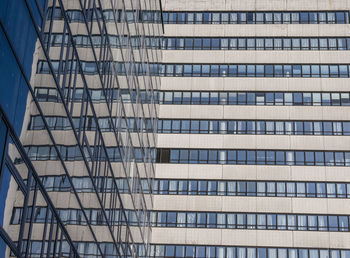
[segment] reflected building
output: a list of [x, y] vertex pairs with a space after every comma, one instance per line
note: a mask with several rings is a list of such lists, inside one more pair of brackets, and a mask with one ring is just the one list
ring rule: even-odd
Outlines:
[[[151, 180], [154, 176], [154, 166], [152, 156], [155, 151], [157, 118], [159, 109], [155, 96], [161, 79], [151, 71], [151, 65], [159, 63], [161, 59], [161, 50], [146, 48], [146, 40], [160, 40], [163, 33], [160, 2], [152, 0], [142, 1], [22, 1], [1, 1], [1, 66], [2, 76], [1, 91], [2, 121], [1, 125], [2, 159], [2, 171], [1, 200], [3, 205], [1, 234], [2, 240], [1, 257], [15, 256], [22, 257], [136, 257], [138, 252], [146, 254], [150, 251], [150, 213], [153, 204], [150, 191], [143, 193], [142, 188], [151, 189]], [[132, 103], [123, 97], [124, 91], [134, 98]], [[121, 75], [116, 69], [121, 69], [125, 72]], [[129, 123], [128, 118], [133, 118], [134, 124]], [[123, 187], [129, 191], [120, 192]], [[137, 46], [131, 44], [137, 40]]]

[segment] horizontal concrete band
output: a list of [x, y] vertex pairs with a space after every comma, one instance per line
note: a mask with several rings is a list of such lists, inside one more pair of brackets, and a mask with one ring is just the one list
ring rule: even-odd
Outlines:
[[350, 24], [207, 24], [165, 24], [165, 37], [175, 36], [180, 37], [184, 36], [191, 37], [232, 37], [236, 36], [243, 37], [270, 37], [274, 36], [279, 37], [324, 37], [331, 36], [329, 37], [337, 36], [344, 37], [350, 35], [349, 28]]
[[233, 231], [225, 229], [188, 229], [178, 228], [174, 229], [164, 228], [153, 228], [151, 244], [168, 244], [209, 245], [224, 245], [268, 247], [288, 247], [319, 248], [350, 248], [350, 235], [337, 232], [287, 232], [253, 231], [241, 230]]
[[341, 150], [348, 151], [350, 144], [350, 137], [342, 136], [304, 136], [272, 135], [228, 135], [194, 134], [158, 134], [157, 148], [171, 148], [212, 149], [229, 149], [233, 148], [238, 149], [280, 149], [287, 150], [285, 149], [298, 150]]
[[162, 61], [168, 63], [220, 63], [224, 64], [232, 62], [234, 60], [235, 63], [250, 63], [254, 64], [267, 63], [275, 64], [282, 63], [304, 63], [308, 64], [313, 63], [347, 63], [350, 58], [350, 51], [276, 51], [266, 51], [244, 50], [240, 50], [236, 51], [232, 50], [228, 50], [224, 51], [220, 50], [164, 50]]
[[349, 213], [343, 208], [350, 205], [350, 200], [344, 199], [323, 199], [319, 198], [315, 199], [307, 198], [295, 198], [273, 197], [263, 198], [265, 197], [223, 196], [175, 196], [177, 197], [166, 195], [155, 195], [153, 210], [186, 211], [221, 212], [233, 212], [284, 213], [313, 214], [341, 214], [346, 215]]
[[284, 10], [288, 11], [297, 10], [338, 10], [350, 9], [350, 3], [345, 0], [334, 0], [330, 1], [324, 0], [311, 0], [306, 2], [302, 0], [284, 1], [271, 1], [267, 0], [261, 1], [257, 1], [251, 0], [243, 1], [227, 0], [229, 1], [221, 0], [217, 1], [205, 0], [204, 1], [196, 0], [189, 1], [185, 0], [181, 0], [177, 1], [168, 0], [163, 2], [163, 11], [196, 11], [194, 10], [203, 11], [208, 10], [213, 11], [217, 11], [230, 10], [235, 11], [250, 10], [261, 11], [265, 10], [268, 11], [279, 11]]
[[156, 164], [155, 177], [160, 178], [206, 179], [241, 180], [281, 180], [304, 181], [325, 181], [350, 182], [349, 171], [348, 167], [332, 167], [310, 166], [279, 166], [257, 165], [225, 165], [203, 164]]
[[296, 91], [308, 92], [319, 91], [340, 91], [349, 92], [348, 84], [349, 78], [262, 78], [252, 78], [242, 77], [238, 78], [220, 77], [161, 77], [161, 90], [176, 91], [275, 91], [281, 91], [285, 92]]
[[350, 119], [350, 114], [346, 108], [342, 108], [335, 106], [255, 106], [240, 106], [210, 105], [206, 106], [200, 105], [163, 105], [160, 107], [159, 116], [160, 118], [175, 119], [239, 119], [243, 120], [248, 119], [256, 120], [260, 119], [287, 120], [330, 120], [328, 121], [337, 120], [342, 121]]

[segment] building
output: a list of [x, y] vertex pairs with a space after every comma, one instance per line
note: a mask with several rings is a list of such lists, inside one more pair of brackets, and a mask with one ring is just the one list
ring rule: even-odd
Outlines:
[[328, 1], [320, 0], [255, 1], [165, 0], [163, 4], [164, 40], [157, 150], [158, 158], [155, 172], [156, 184], [154, 191], [152, 242], [155, 246], [154, 257], [237, 257], [241, 258], [312, 257], [350, 257], [349, 222], [349, 138], [349, 46], [349, 1], [337, 0]]
[[1, 178], [0, 201], [4, 209], [0, 211], [0, 257], [204, 257], [261, 258], [350, 258], [349, 212], [350, 182], [348, 174], [350, 163], [350, 119], [349, 115], [350, 97], [348, 86], [350, 75], [350, 2], [345, 0], [276, 0], [272, 1], [204, 0], [90, 1], [64, 0], [40, 1], [18, 0], [20, 4], [4, 1], [0, 3], [1, 71]]

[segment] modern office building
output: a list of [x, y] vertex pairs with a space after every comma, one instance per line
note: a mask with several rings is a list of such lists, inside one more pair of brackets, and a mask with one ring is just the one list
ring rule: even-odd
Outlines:
[[346, 0], [245, 0], [162, 0], [129, 1], [109, 0], [25, 0], [11, 1], [5, 0], [0, 3], [1, 139], [0, 218], [0, 257], [211, 257], [244, 258], [350, 258], [350, 116], [348, 111], [350, 104], [350, 2]]
[[350, 237], [349, 230], [350, 198], [349, 105], [350, 36], [349, 18], [350, 0], [257, 0], [217, 0], [164, 0], [163, 5], [164, 34], [159, 119], [153, 212], [152, 243], [155, 247], [154, 257], [196, 257], [283, 258], [350, 257]]

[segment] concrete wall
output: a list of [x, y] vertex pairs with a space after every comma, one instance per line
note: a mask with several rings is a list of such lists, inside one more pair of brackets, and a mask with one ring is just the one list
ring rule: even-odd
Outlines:
[[[323, 232], [259, 230], [218, 229], [153, 228], [152, 243], [214, 245], [270, 246], [316, 248], [350, 248], [350, 239], [347, 233], [335, 232]], [[300, 213], [309, 214], [350, 214], [350, 203], [349, 199], [323, 198], [257, 197], [233, 196], [199, 196], [155, 195], [154, 200], [154, 210], [237, 212]], [[157, 164], [155, 178], [229, 180], [272, 180], [325, 182], [329, 181], [350, 182], [349, 169], [344, 167], [297, 166], [174, 164]], [[167, 148], [259, 149], [306, 150], [349, 150], [350, 141], [348, 136], [245, 135], [185, 134], [158, 134], [158, 147]], [[309, 120], [346, 121], [350, 119], [348, 107], [304, 106], [266, 106], [160, 105], [159, 118], [172, 119], [216, 119]], [[259, 91], [348, 92], [349, 79], [343, 78], [194, 78], [162, 77], [161, 89], [172, 91]], [[303, 37], [350, 36], [350, 25], [338, 24], [229, 24], [165, 24], [165, 36], [172, 37], [178, 36], [191, 37]], [[299, 63], [349, 63], [350, 51], [293, 51], [215, 50], [164, 50], [163, 55], [163, 62], [168, 63]], [[164, 11], [282, 11], [350, 10], [350, 2], [346, 0], [268, 0], [256, 1], [220, 0], [216, 1], [206, 0], [165, 0], [163, 3]]]

